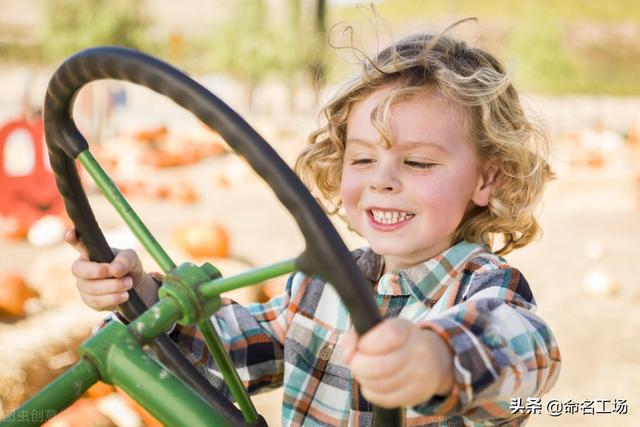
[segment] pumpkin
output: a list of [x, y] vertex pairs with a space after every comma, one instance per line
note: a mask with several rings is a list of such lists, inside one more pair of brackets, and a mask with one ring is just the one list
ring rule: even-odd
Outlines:
[[172, 198], [176, 199], [179, 202], [185, 204], [190, 204], [194, 203], [199, 199], [199, 195], [197, 193], [194, 189], [192, 185], [186, 182], [179, 182], [173, 186], [171, 192]]
[[597, 152], [589, 152], [587, 156], [586, 163], [587, 166], [593, 168], [602, 168], [604, 165], [604, 158], [602, 154]]
[[221, 175], [217, 177], [216, 183], [217, 187], [224, 189], [227, 189], [231, 187], [231, 183], [228, 177], [224, 175]]
[[144, 196], [148, 191], [147, 185], [144, 181], [140, 180], [128, 180], [124, 181], [117, 182], [117, 185], [122, 194], [126, 196]]
[[286, 286], [286, 280], [276, 279], [272, 279], [261, 284], [261, 288], [260, 302], [265, 302], [276, 296], [283, 294], [285, 290]]
[[51, 419], [43, 425], [47, 427], [110, 427], [115, 425], [107, 416], [100, 412], [95, 403], [89, 399], [81, 398], [68, 408]]
[[9, 240], [20, 240], [25, 239], [27, 235], [29, 230], [29, 226], [27, 221], [21, 219], [16, 216], [11, 215], [11, 216], [0, 217], [0, 236], [1, 236]]
[[180, 155], [175, 153], [164, 150], [157, 150], [155, 151], [151, 151], [145, 154], [145, 157], [142, 158], [142, 162], [153, 167], [158, 168], [166, 168], [178, 166], [182, 164], [182, 159]]
[[138, 131], [138, 132], [134, 133], [133, 137], [138, 141], [144, 143], [150, 143], [155, 142], [164, 138], [168, 135], [168, 129], [164, 126], [160, 126], [160, 127]]
[[190, 256], [194, 258], [224, 258], [228, 256], [229, 252], [229, 245], [227, 232], [221, 225], [214, 222], [200, 222], [181, 227], [176, 230], [173, 235], [175, 244], [186, 252]]
[[0, 315], [21, 316], [25, 316], [25, 301], [36, 296], [36, 292], [28, 286], [25, 280], [17, 273], [0, 273]]
[[115, 392], [116, 390], [113, 385], [107, 384], [101, 381], [98, 381], [93, 385], [85, 392], [85, 396], [91, 399], [96, 400], [103, 397]]
[[169, 185], [165, 184], [157, 184], [153, 189], [151, 194], [154, 199], [160, 200], [164, 200], [169, 198], [171, 194], [171, 189]]
[[40, 247], [51, 246], [63, 241], [66, 225], [64, 219], [56, 215], [46, 215], [33, 223], [29, 229], [27, 239], [30, 244], [35, 247]]
[[215, 141], [211, 141], [202, 145], [200, 149], [204, 156], [218, 156], [226, 153], [227, 151], [226, 147], [220, 143]]
[[627, 144], [632, 146], [636, 146], [640, 145], [640, 115], [637, 115], [630, 125], [627, 138]]

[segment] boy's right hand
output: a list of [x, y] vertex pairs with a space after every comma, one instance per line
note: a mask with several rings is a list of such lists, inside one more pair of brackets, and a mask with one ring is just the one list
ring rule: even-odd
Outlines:
[[99, 263], [89, 260], [87, 249], [78, 238], [75, 230], [71, 229], [66, 231], [64, 238], [81, 255], [72, 265], [71, 272], [76, 278], [76, 286], [84, 303], [96, 310], [113, 310], [119, 305], [127, 301], [129, 297], [128, 292], [134, 285], [139, 293], [138, 287], [146, 282], [147, 276], [136, 252], [130, 249], [122, 250], [116, 250], [116, 255], [111, 263]]

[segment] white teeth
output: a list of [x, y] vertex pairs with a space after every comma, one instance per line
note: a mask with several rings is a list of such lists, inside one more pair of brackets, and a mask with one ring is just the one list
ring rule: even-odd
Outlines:
[[372, 210], [373, 217], [376, 222], [384, 224], [394, 224], [405, 220], [414, 216], [414, 214], [408, 212], [388, 211]]

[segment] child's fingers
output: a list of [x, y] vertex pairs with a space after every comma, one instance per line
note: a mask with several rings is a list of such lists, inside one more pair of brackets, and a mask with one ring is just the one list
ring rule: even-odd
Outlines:
[[342, 342], [342, 346], [344, 354], [344, 358], [347, 364], [349, 364], [356, 350], [358, 337], [356, 333], [352, 330], [345, 334]]
[[407, 320], [395, 318], [397, 319], [387, 319], [380, 323], [370, 330], [359, 339], [357, 347], [359, 352], [365, 353], [370, 355], [381, 354], [391, 352], [396, 350], [405, 344], [411, 333], [414, 326]]
[[356, 378], [364, 388], [381, 393], [389, 393], [400, 388], [406, 388], [412, 383], [411, 366], [407, 366], [405, 369], [409, 372], [394, 373], [391, 375], [387, 375], [383, 377], [375, 378]]
[[74, 276], [80, 279], [90, 280], [101, 279], [107, 279], [113, 277], [110, 267], [110, 264], [104, 263], [98, 263], [82, 258], [80, 258], [72, 263], [71, 271]]
[[131, 277], [127, 276], [119, 279], [85, 280], [78, 280], [76, 285], [81, 294], [89, 296], [100, 296], [114, 294], [118, 294], [129, 291], [133, 284]]
[[82, 242], [78, 238], [75, 229], [69, 229], [65, 232], [64, 237], [65, 241], [71, 246], [79, 253], [81, 257], [85, 259], [89, 259], [88, 252], [86, 248]]
[[360, 381], [364, 381], [383, 380], [388, 377], [403, 376], [403, 372], [407, 367], [408, 360], [406, 351], [396, 351], [387, 354], [379, 355], [370, 355], [360, 352], [355, 353], [352, 358], [349, 365], [355, 377]]
[[131, 272], [132, 272], [138, 263], [138, 259], [137, 254], [132, 250], [129, 249], [125, 250], [116, 250], [116, 255], [114, 259], [110, 265], [110, 271], [114, 277], [122, 277]]
[[87, 295], [81, 293], [81, 297], [84, 302], [90, 307], [97, 310], [113, 310], [117, 306], [124, 303], [128, 300], [129, 296], [127, 292], [112, 294], [99, 296]]

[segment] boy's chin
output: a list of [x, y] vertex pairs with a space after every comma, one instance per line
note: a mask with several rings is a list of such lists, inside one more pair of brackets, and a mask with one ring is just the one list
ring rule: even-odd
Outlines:
[[398, 244], [397, 240], [394, 242], [369, 242], [372, 250], [378, 255], [385, 256], [400, 257], [400, 258], [408, 256], [412, 252], [408, 248], [404, 248]]

